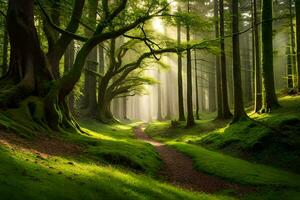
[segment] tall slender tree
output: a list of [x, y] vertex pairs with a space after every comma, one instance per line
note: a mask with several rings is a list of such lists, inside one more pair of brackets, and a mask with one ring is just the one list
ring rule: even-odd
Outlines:
[[279, 105], [276, 94], [275, 89], [274, 77], [273, 66], [273, 13], [272, 8], [273, 10], [273, 4], [272, 0], [263, 0], [262, 7], [262, 52], [263, 56], [262, 60], [263, 76], [263, 80], [265, 92], [264, 96], [263, 105], [263, 112], [269, 112], [274, 108], [279, 107]]
[[261, 60], [260, 41], [259, 31], [258, 20], [258, 16], [257, 12], [258, 8], [257, 4], [257, 0], [253, 0], [252, 9], [252, 21], [254, 37], [254, 46], [255, 48], [253, 50], [255, 57], [255, 70], [254, 68], [255, 74], [255, 82], [255, 101], [254, 110], [255, 112], [259, 112], [261, 110], [262, 106], [262, 85], [261, 66]]
[[[182, 54], [180, 53], [177, 54], [178, 60], [178, 107], [179, 117], [179, 121], [185, 121], [184, 107], [183, 92], [183, 88], [182, 71]], [[178, 46], [182, 45], [181, 44], [181, 24], [179, 20], [177, 23], [177, 38]], [[181, 11], [180, 6], [178, 9], [179, 13]]]
[[[220, 56], [218, 55], [216, 55], [215, 67], [216, 69], [216, 84], [217, 102], [217, 119], [222, 119], [223, 115], [222, 98], [221, 72], [220, 65]], [[219, 13], [218, 0], [214, 0], [214, 11], [215, 29], [215, 37], [218, 38], [220, 37], [219, 20]]]
[[[191, 51], [189, 48], [187, 51], [187, 120], [186, 127], [191, 127], [195, 125], [195, 122], [193, 114], [193, 98], [192, 79], [192, 70], [191, 55]], [[186, 35], [187, 41], [189, 44], [190, 40], [190, 26], [188, 23], [186, 29]], [[188, 0], [187, 4], [188, 10], [189, 13], [190, 11], [190, 1]]]
[[222, 0], [220, 0], [219, 3], [220, 24], [220, 35], [221, 59], [221, 70], [222, 90], [222, 119], [228, 119], [232, 117], [232, 115], [229, 108], [228, 102], [228, 98], [227, 79], [226, 61], [225, 44], [225, 34], [224, 7], [224, 1]]
[[246, 117], [247, 116], [244, 110], [244, 105], [242, 88], [241, 71], [240, 51], [239, 34], [239, 1], [237, 0], [232, 0], [232, 40], [233, 70], [234, 92], [234, 111], [233, 122], [236, 122]]
[[292, 6], [293, 8], [293, 0], [289, 0], [289, 6], [290, 24], [290, 49], [291, 47], [290, 54], [291, 58], [292, 74], [292, 78], [293, 88], [296, 88], [297, 83], [296, 66], [296, 60], [295, 43], [295, 39], [294, 22], [294, 12]]
[[200, 119], [199, 114], [199, 96], [198, 81], [198, 74], [197, 59], [197, 53], [195, 49], [194, 52], [194, 67], [195, 83], [195, 87], [196, 103], [196, 119], [198, 120]]

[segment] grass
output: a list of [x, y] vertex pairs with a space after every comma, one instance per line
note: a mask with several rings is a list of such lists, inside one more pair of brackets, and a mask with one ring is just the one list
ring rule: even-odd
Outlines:
[[199, 146], [189, 144], [174, 142], [170, 142], [169, 145], [175, 148], [181, 152], [189, 156], [194, 160], [196, 169], [221, 177], [225, 178], [234, 182], [250, 185], [264, 185], [273, 186], [300, 187], [300, 175], [299, 175], [282, 170], [267, 166], [253, 163], [240, 159], [236, 158], [217, 152], [212, 151]]
[[143, 175], [137, 175], [129, 171], [119, 169], [109, 166], [83, 162], [73, 160], [54, 156], [46, 159], [39, 158], [34, 154], [27, 152], [0, 146], [0, 187], [1, 199], [11, 199], [15, 200], [30, 199], [30, 200], [64, 199], [72, 200], [79, 199], [103, 199], [107, 200], [114, 199], [188, 199], [208, 200], [229, 199], [231, 198], [220, 195], [211, 195], [195, 193], [190, 192], [162, 183]]
[[145, 133], [149, 135], [157, 140], [164, 142], [170, 141], [175, 139], [179, 141], [190, 136], [197, 136], [215, 129], [218, 127], [223, 127], [226, 123], [227, 122], [215, 121], [211, 119], [205, 119], [203, 120], [196, 120], [196, 125], [190, 129], [186, 129], [185, 126], [185, 122], [176, 122], [179, 124], [174, 127], [171, 126], [171, 121], [156, 121], [149, 124], [145, 130]]
[[148, 175], [155, 176], [156, 172], [161, 166], [161, 161], [157, 153], [151, 145], [147, 143], [134, 139], [132, 131], [132, 127], [138, 124], [121, 125], [121, 124], [106, 125], [98, 123], [96, 121], [89, 119], [84, 119], [79, 121], [84, 130], [89, 135], [83, 134], [67, 134], [63, 136], [66, 140], [71, 142], [76, 143], [84, 147], [84, 157], [91, 159], [98, 162], [105, 163], [113, 165], [120, 167], [124, 167], [131, 170], [148, 174]]

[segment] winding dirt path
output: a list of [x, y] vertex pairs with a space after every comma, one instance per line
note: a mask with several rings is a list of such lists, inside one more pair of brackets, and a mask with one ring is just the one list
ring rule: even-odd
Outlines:
[[170, 147], [169, 147], [164, 144], [154, 140], [152, 138], [145, 134], [142, 127], [135, 127], [134, 132], [135, 136], [139, 139], [149, 143], [154, 146], [156, 150], [159, 154], [161, 158], [164, 163], [164, 166], [161, 170], [160, 174], [166, 178], [170, 182], [175, 185], [196, 191], [211, 193], [227, 189], [235, 190], [239, 196], [245, 193], [249, 192], [249, 188], [242, 187], [236, 184], [232, 184], [217, 177], [213, 176], [197, 171], [193, 167], [193, 161], [189, 158], [183, 154]]

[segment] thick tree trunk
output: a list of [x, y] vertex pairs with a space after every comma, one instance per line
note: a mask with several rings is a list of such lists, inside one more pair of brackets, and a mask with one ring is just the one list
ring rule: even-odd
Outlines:
[[[179, 121], [185, 121], [184, 107], [183, 94], [183, 88], [182, 71], [182, 54], [180, 53], [177, 54], [178, 58], [178, 107], [179, 117]], [[177, 27], [177, 40], [179, 46], [181, 43], [181, 26], [180, 22], [178, 22]]]
[[239, 121], [240, 120], [246, 117], [246, 114], [244, 110], [243, 94], [242, 89], [241, 72], [240, 55], [239, 32], [239, 8], [238, 10], [239, 5], [238, 0], [233, 0], [232, 3], [232, 42], [233, 62], [233, 71], [234, 91], [234, 113], [233, 122]]
[[[194, 126], [195, 124], [193, 113], [193, 101], [192, 76], [192, 70], [191, 55], [191, 51], [189, 48], [187, 51], [187, 120], [186, 127], [189, 127], [187, 128]], [[188, 44], [190, 41], [190, 28], [188, 24], [187, 26], [187, 33], [186, 35]], [[188, 0], [188, 13], [190, 10], [190, 4]]]
[[106, 98], [101, 100], [102, 103], [100, 104], [98, 104], [98, 111], [97, 120], [98, 120], [103, 123], [107, 124], [114, 123], [118, 122], [118, 120], [114, 118], [113, 113], [112, 115], [111, 107], [112, 99], [108, 98]]
[[10, 0], [7, 15], [7, 30], [8, 30], [11, 47], [9, 70], [5, 77], [5, 80], [13, 81], [13, 83], [18, 85], [14, 88], [24, 89], [21, 90], [22, 94], [15, 94], [19, 92], [13, 90], [9, 91], [10, 95], [8, 94], [7, 98], [9, 104], [13, 104], [27, 96], [33, 94], [41, 96], [45, 95], [47, 91], [44, 84], [51, 80], [50, 74], [47, 68], [47, 63], [43, 52], [40, 47], [36, 30], [34, 25], [33, 6], [33, 1], [19, 0], [21, 1], [14, 0]]
[[274, 108], [279, 107], [279, 105], [276, 94], [275, 89], [274, 77], [273, 66], [273, 40], [272, 42], [273, 36], [273, 23], [272, 0], [263, 0], [262, 13], [262, 45], [263, 57], [262, 61], [263, 75], [263, 80], [265, 91], [265, 97], [263, 103], [263, 112], [269, 112]]
[[226, 61], [225, 46], [225, 39], [224, 41], [225, 34], [224, 15], [224, 4], [223, 0], [220, 0], [219, 4], [220, 20], [220, 35], [221, 39], [220, 43], [221, 47], [221, 71], [222, 91], [222, 108], [223, 110], [222, 115], [223, 113], [222, 119], [228, 119], [232, 117], [232, 115], [229, 108], [228, 101], [227, 81]]
[[[216, 59], [215, 63], [216, 67], [216, 84], [217, 102], [217, 119], [222, 119], [223, 114], [222, 101], [222, 93], [221, 76], [220, 59], [220, 55], [216, 55]], [[219, 9], [218, 0], [214, 0], [214, 10], [215, 28], [215, 34], [216, 38], [219, 38], [220, 36], [219, 23]]]
[[300, 0], [295, 0], [296, 19], [296, 28], [297, 44], [297, 73], [298, 79], [297, 77], [298, 82], [297, 84], [298, 88], [298, 92], [300, 92]]

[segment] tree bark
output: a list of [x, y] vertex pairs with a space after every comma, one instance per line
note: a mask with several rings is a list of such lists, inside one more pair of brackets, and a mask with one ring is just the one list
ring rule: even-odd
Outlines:
[[[83, 104], [83, 108], [86, 109], [88, 115], [95, 117], [97, 114], [97, 106], [96, 87], [97, 81], [96, 76], [91, 73], [91, 71], [96, 72], [97, 72], [97, 65], [98, 67], [97, 58], [97, 46], [93, 48], [93, 49], [89, 54], [86, 61], [85, 68], [86, 66], [85, 76], [84, 89]], [[92, 28], [96, 28], [96, 21], [98, 2], [97, 0], [88, 0], [88, 18]], [[93, 33], [89, 30], [86, 29], [85, 32], [87, 36], [92, 36]]]
[[295, 37], [294, 24], [293, 19], [294, 21], [294, 15], [292, 7], [292, 0], [289, 0], [289, 5], [290, 23], [290, 33], [291, 41], [290, 39], [291, 45], [291, 57], [292, 75], [292, 80], [293, 86], [291, 87], [296, 88], [297, 86], [297, 77], [296, 62], [295, 41]]
[[195, 49], [194, 63], [195, 67], [194, 65], [195, 69], [194, 68], [195, 72], [195, 84], [196, 100], [196, 119], [198, 120], [200, 119], [199, 114], [199, 98], [198, 83], [198, 75], [197, 71], [198, 73], [197, 64], [197, 54]]
[[[215, 68], [216, 66], [216, 84], [217, 102], [217, 119], [221, 119], [223, 118], [222, 95], [221, 75], [220, 60], [220, 56], [218, 55], [216, 55]], [[219, 20], [219, 9], [218, 0], [214, 0], [214, 10], [215, 28], [215, 34], [216, 38], [218, 38], [220, 37]]]
[[[177, 54], [178, 58], [178, 107], [179, 117], [179, 121], [185, 121], [184, 107], [183, 94], [183, 88], [182, 71], [182, 54], [180, 53]], [[177, 24], [177, 39], [178, 45], [181, 45], [181, 25], [179, 21]]]
[[[75, 49], [75, 43], [76, 42], [72, 41], [71, 42], [66, 50], [64, 57], [64, 74], [65, 74], [70, 71], [70, 70], [74, 63]], [[75, 109], [74, 107], [75, 101], [74, 93], [72, 91], [68, 96], [69, 107], [71, 112], [74, 113]]]
[[225, 43], [225, 38], [224, 40], [225, 34], [224, 15], [224, 1], [222, 0], [219, 1], [220, 22], [220, 33], [221, 41], [220, 39], [221, 53], [221, 71], [222, 91], [222, 115], [223, 113], [222, 119], [229, 119], [233, 116], [232, 115], [229, 108], [228, 101], [227, 77], [226, 62]]
[[[157, 120], [161, 121], [163, 120], [162, 111], [161, 100], [162, 102], [161, 93], [161, 85], [162, 84], [158, 83], [157, 88], [158, 92], [157, 90], [157, 103], [158, 107], [157, 116]], [[160, 81], [161, 81], [161, 76], [160, 72], [161, 73], [159, 69], [158, 68], [157, 75], [157, 80]]]
[[253, 0], [253, 9], [252, 7], [253, 12], [252, 16], [253, 24], [254, 39], [255, 45], [255, 49], [253, 50], [255, 55], [255, 101], [254, 110], [256, 113], [260, 111], [262, 107], [262, 85], [261, 66], [260, 42], [259, 31], [258, 23], [257, 4], [257, 0]]
[[273, 64], [273, 24], [272, 0], [263, 0], [262, 9], [262, 45], [263, 57], [262, 61], [263, 75], [263, 80], [265, 91], [265, 97], [263, 103], [263, 112], [269, 112], [272, 110], [271, 109], [279, 107], [279, 105], [276, 94], [275, 89], [274, 79]]
[[[193, 113], [193, 101], [192, 76], [192, 70], [191, 55], [191, 51], [189, 48], [187, 51], [187, 118], [186, 127], [190, 128], [191, 127], [195, 125], [195, 123]], [[186, 32], [187, 41], [189, 44], [190, 40], [190, 27], [191, 26], [187, 25]], [[190, 4], [188, 0], [188, 13], [190, 10]]]
[[233, 122], [236, 122], [246, 117], [246, 114], [244, 110], [243, 91], [242, 91], [241, 70], [240, 52], [239, 35], [239, 5], [238, 0], [232, 0], [232, 42], [233, 62], [233, 71], [234, 91], [234, 111]]

